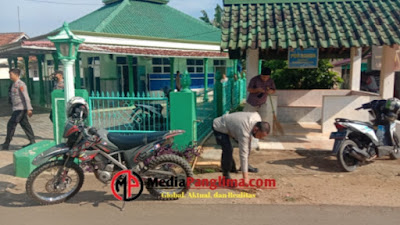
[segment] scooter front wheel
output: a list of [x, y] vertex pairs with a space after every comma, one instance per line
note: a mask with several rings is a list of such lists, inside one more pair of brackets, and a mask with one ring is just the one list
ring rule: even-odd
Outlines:
[[354, 150], [352, 150], [353, 147], [357, 147], [357, 145], [354, 141], [350, 140], [345, 140], [341, 145], [339, 150], [338, 153], [337, 158], [339, 166], [345, 171], [347, 172], [351, 172], [355, 170], [358, 166], [359, 165], [359, 161], [355, 158], [350, 155], [350, 152]]

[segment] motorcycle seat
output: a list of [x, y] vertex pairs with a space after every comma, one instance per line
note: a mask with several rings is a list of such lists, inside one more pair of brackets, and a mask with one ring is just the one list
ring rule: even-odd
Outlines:
[[136, 107], [141, 107], [148, 110], [152, 111], [154, 110], [159, 113], [161, 113], [161, 112], [163, 108], [164, 107], [160, 104], [135, 104]]
[[371, 128], [373, 128], [373, 125], [371, 123], [362, 121], [355, 120], [351, 120], [343, 118], [336, 118], [336, 121], [339, 122], [345, 122], [354, 123], [367, 126]]
[[169, 132], [170, 131], [159, 131], [161, 132], [145, 133], [137, 133], [130, 135], [124, 135], [116, 133], [108, 133], [107, 137], [108, 137], [109, 141], [116, 145], [120, 150], [128, 150], [134, 148], [138, 146], [144, 145], [162, 138], [163, 136]]

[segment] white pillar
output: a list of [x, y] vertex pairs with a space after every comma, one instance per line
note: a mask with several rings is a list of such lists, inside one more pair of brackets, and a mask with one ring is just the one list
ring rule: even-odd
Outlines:
[[62, 60], [64, 68], [64, 85], [65, 101], [66, 105], [71, 98], [75, 96], [74, 79], [74, 71], [73, 67], [74, 63], [74, 60]]
[[395, 56], [396, 52], [395, 49], [389, 46], [383, 46], [381, 69], [380, 78], [380, 96], [385, 99], [390, 98], [394, 96], [394, 91], [395, 71], [394, 72], [395, 65]]
[[361, 73], [362, 53], [362, 48], [358, 48], [352, 47], [351, 50], [350, 54], [351, 62], [350, 67], [351, 65], [350, 72], [350, 89], [355, 91], [359, 91], [360, 89], [361, 77]]
[[246, 87], [247, 89], [248, 84], [252, 78], [258, 75], [259, 65], [259, 50], [257, 49], [247, 49], [246, 56], [246, 76], [247, 82]]

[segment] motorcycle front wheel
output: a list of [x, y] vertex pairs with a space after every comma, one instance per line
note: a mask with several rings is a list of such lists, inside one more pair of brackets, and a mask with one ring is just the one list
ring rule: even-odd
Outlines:
[[[162, 155], [152, 160], [149, 164], [149, 170], [145, 174], [146, 177], [148, 177], [146, 181], [146, 188], [148, 192], [159, 200], [175, 200], [179, 198], [178, 196], [184, 195], [189, 189], [186, 184], [188, 177], [193, 177], [193, 173], [189, 164], [186, 160], [176, 155]], [[167, 181], [171, 180], [172, 178], [171, 184], [173, 185], [167, 187], [164, 185], [154, 185], [154, 181], [158, 180], [158, 181], [162, 180]]]
[[[69, 199], [78, 193], [83, 184], [84, 180], [84, 175], [83, 171], [77, 164], [73, 163], [69, 163], [64, 168], [65, 161], [58, 160], [49, 162], [48, 162], [35, 169], [29, 176], [26, 183], [26, 191], [29, 197], [30, 197], [41, 204], [44, 205], [56, 204], [61, 203]], [[57, 176], [58, 173], [61, 176]]]
[[358, 166], [359, 165], [359, 161], [350, 155], [350, 151], [351, 152], [353, 147], [357, 147], [357, 145], [354, 141], [350, 140], [346, 140], [341, 144], [337, 157], [338, 163], [341, 168], [345, 171], [347, 172], [351, 172], [355, 170]]

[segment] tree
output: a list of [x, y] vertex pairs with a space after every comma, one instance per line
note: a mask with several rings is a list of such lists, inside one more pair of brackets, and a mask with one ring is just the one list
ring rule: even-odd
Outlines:
[[211, 21], [210, 20], [206, 11], [205, 10], [201, 10], [201, 12], [203, 15], [203, 16], [199, 18], [201, 20], [207, 23], [208, 24], [212, 25]]
[[201, 10], [201, 12], [203, 16], [199, 17], [199, 19], [207, 23], [208, 24], [213, 25], [213, 26], [221, 29], [222, 27], [222, 18], [223, 10], [222, 8], [218, 3], [215, 9], [214, 18], [212, 21], [210, 20], [208, 15], [206, 11], [205, 10]]
[[329, 70], [333, 67], [327, 59], [322, 60], [321, 58], [318, 63], [318, 68], [312, 69], [289, 69], [287, 66], [287, 62], [283, 60], [275, 60], [265, 61], [263, 65], [272, 69], [272, 77], [278, 89], [328, 89], [332, 88], [336, 84], [342, 83], [343, 79], [336, 75], [338, 74]]
[[218, 28], [222, 29], [222, 16], [223, 10], [219, 4], [218, 3], [215, 9], [215, 12], [214, 16], [213, 25]]

